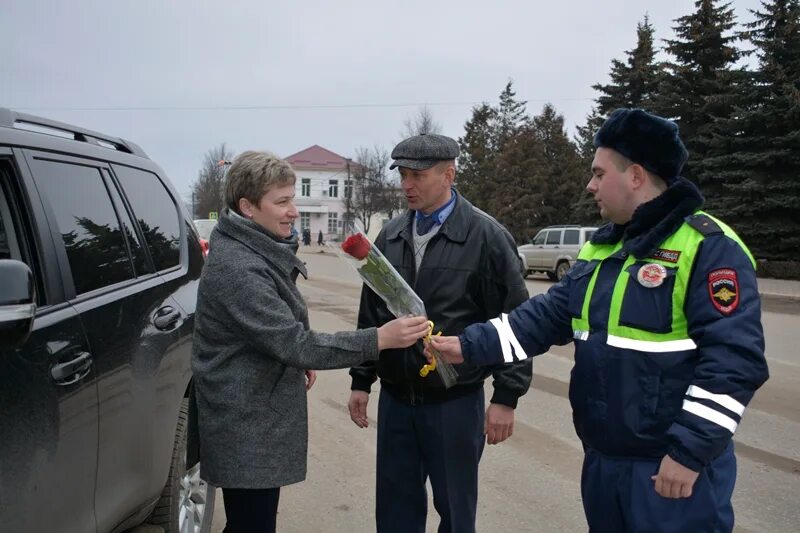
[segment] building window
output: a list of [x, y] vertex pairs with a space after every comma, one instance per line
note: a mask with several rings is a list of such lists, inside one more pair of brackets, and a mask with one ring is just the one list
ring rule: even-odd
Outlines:
[[352, 180], [346, 180], [344, 186], [344, 197], [347, 198], [351, 198], [352, 196], [353, 189], [352, 184]]
[[334, 212], [328, 214], [328, 234], [334, 234], [338, 233], [338, 213]]
[[333, 198], [337, 198], [338, 196], [338, 180], [332, 179], [330, 180], [329, 181], [329, 197]]
[[301, 231], [306, 229], [310, 229], [310, 213], [308, 212], [300, 212], [300, 227]]
[[309, 197], [310, 196], [311, 186], [311, 180], [308, 178], [303, 178], [301, 181], [301, 196], [305, 197]]

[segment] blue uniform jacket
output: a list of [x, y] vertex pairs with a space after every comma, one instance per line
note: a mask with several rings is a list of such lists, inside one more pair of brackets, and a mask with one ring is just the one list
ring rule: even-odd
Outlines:
[[[695, 256], [685, 303], [689, 334], [697, 348], [667, 353], [649, 353], [607, 345], [607, 325], [612, 289], [622, 265], [622, 259], [608, 258], [599, 267], [579, 260], [564, 279], [545, 293], [532, 298], [498, 321], [469, 326], [460, 337], [465, 361], [476, 365], [493, 364], [504, 361], [499, 331], [503, 331], [507, 346], [516, 344], [514, 359], [542, 354], [552, 345], [573, 342], [572, 319], [582, 304], [586, 285], [580, 279], [600, 267], [590, 303], [590, 334], [575, 339], [575, 364], [572, 371], [569, 393], [575, 428], [584, 445], [611, 456], [661, 459], [665, 454], [697, 472], [725, 449], [756, 389], [768, 379], [756, 276], [748, 255], [737, 242], [720, 232], [706, 236]], [[611, 224], [600, 229], [591, 241], [606, 245], [623, 239], [623, 251], [641, 259], [652, 254], [663, 240], [685, 224], [685, 218], [702, 205], [702, 196], [690, 182], [680, 179], [662, 195], [637, 209], [633, 220], [623, 227]], [[739, 304], [732, 311], [715, 305], [709, 289], [709, 275], [723, 268], [737, 272]], [[639, 320], [669, 321], [670, 304], [667, 300], [636, 309], [636, 302], [623, 301], [623, 312], [639, 315]]]

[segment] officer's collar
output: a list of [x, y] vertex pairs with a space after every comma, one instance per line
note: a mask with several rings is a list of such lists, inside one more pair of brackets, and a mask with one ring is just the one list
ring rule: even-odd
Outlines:
[[640, 205], [635, 211], [629, 224], [619, 225], [611, 223], [602, 227], [593, 235], [591, 242], [595, 244], [614, 244], [623, 239], [623, 249], [638, 259], [647, 257], [653, 253], [661, 242], [674, 233], [687, 217], [703, 206], [704, 197], [693, 183], [679, 176], [662, 194], [650, 201]]

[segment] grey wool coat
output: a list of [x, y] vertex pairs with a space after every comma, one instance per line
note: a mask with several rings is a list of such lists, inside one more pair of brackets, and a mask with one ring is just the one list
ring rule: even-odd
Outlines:
[[310, 331], [306, 305], [295, 284], [298, 273], [306, 274], [305, 265], [296, 256], [297, 244], [278, 239], [253, 222], [236, 214], [224, 213], [210, 237], [210, 253], [199, 284], [192, 358], [196, 427], [201, 465], [201, 477], [213, 485], [226, 488], [273, 488], [305, 480], [307, 452], [307, 405], [304, 369], [346, 368], [378, 357], [377, 329], [326, 334]]

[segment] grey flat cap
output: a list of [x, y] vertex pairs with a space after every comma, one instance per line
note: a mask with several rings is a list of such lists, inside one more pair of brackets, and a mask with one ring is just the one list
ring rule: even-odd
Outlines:
[[390, 168], [405, 167], [417, 170], [425, 170], [442, 161], [457, 159], [459, 152], [459, 146], [455, 140], [446, 136], [431, 133], [414, 136], [401, 141], [392, 151], [391, 156], [394, 160]]

